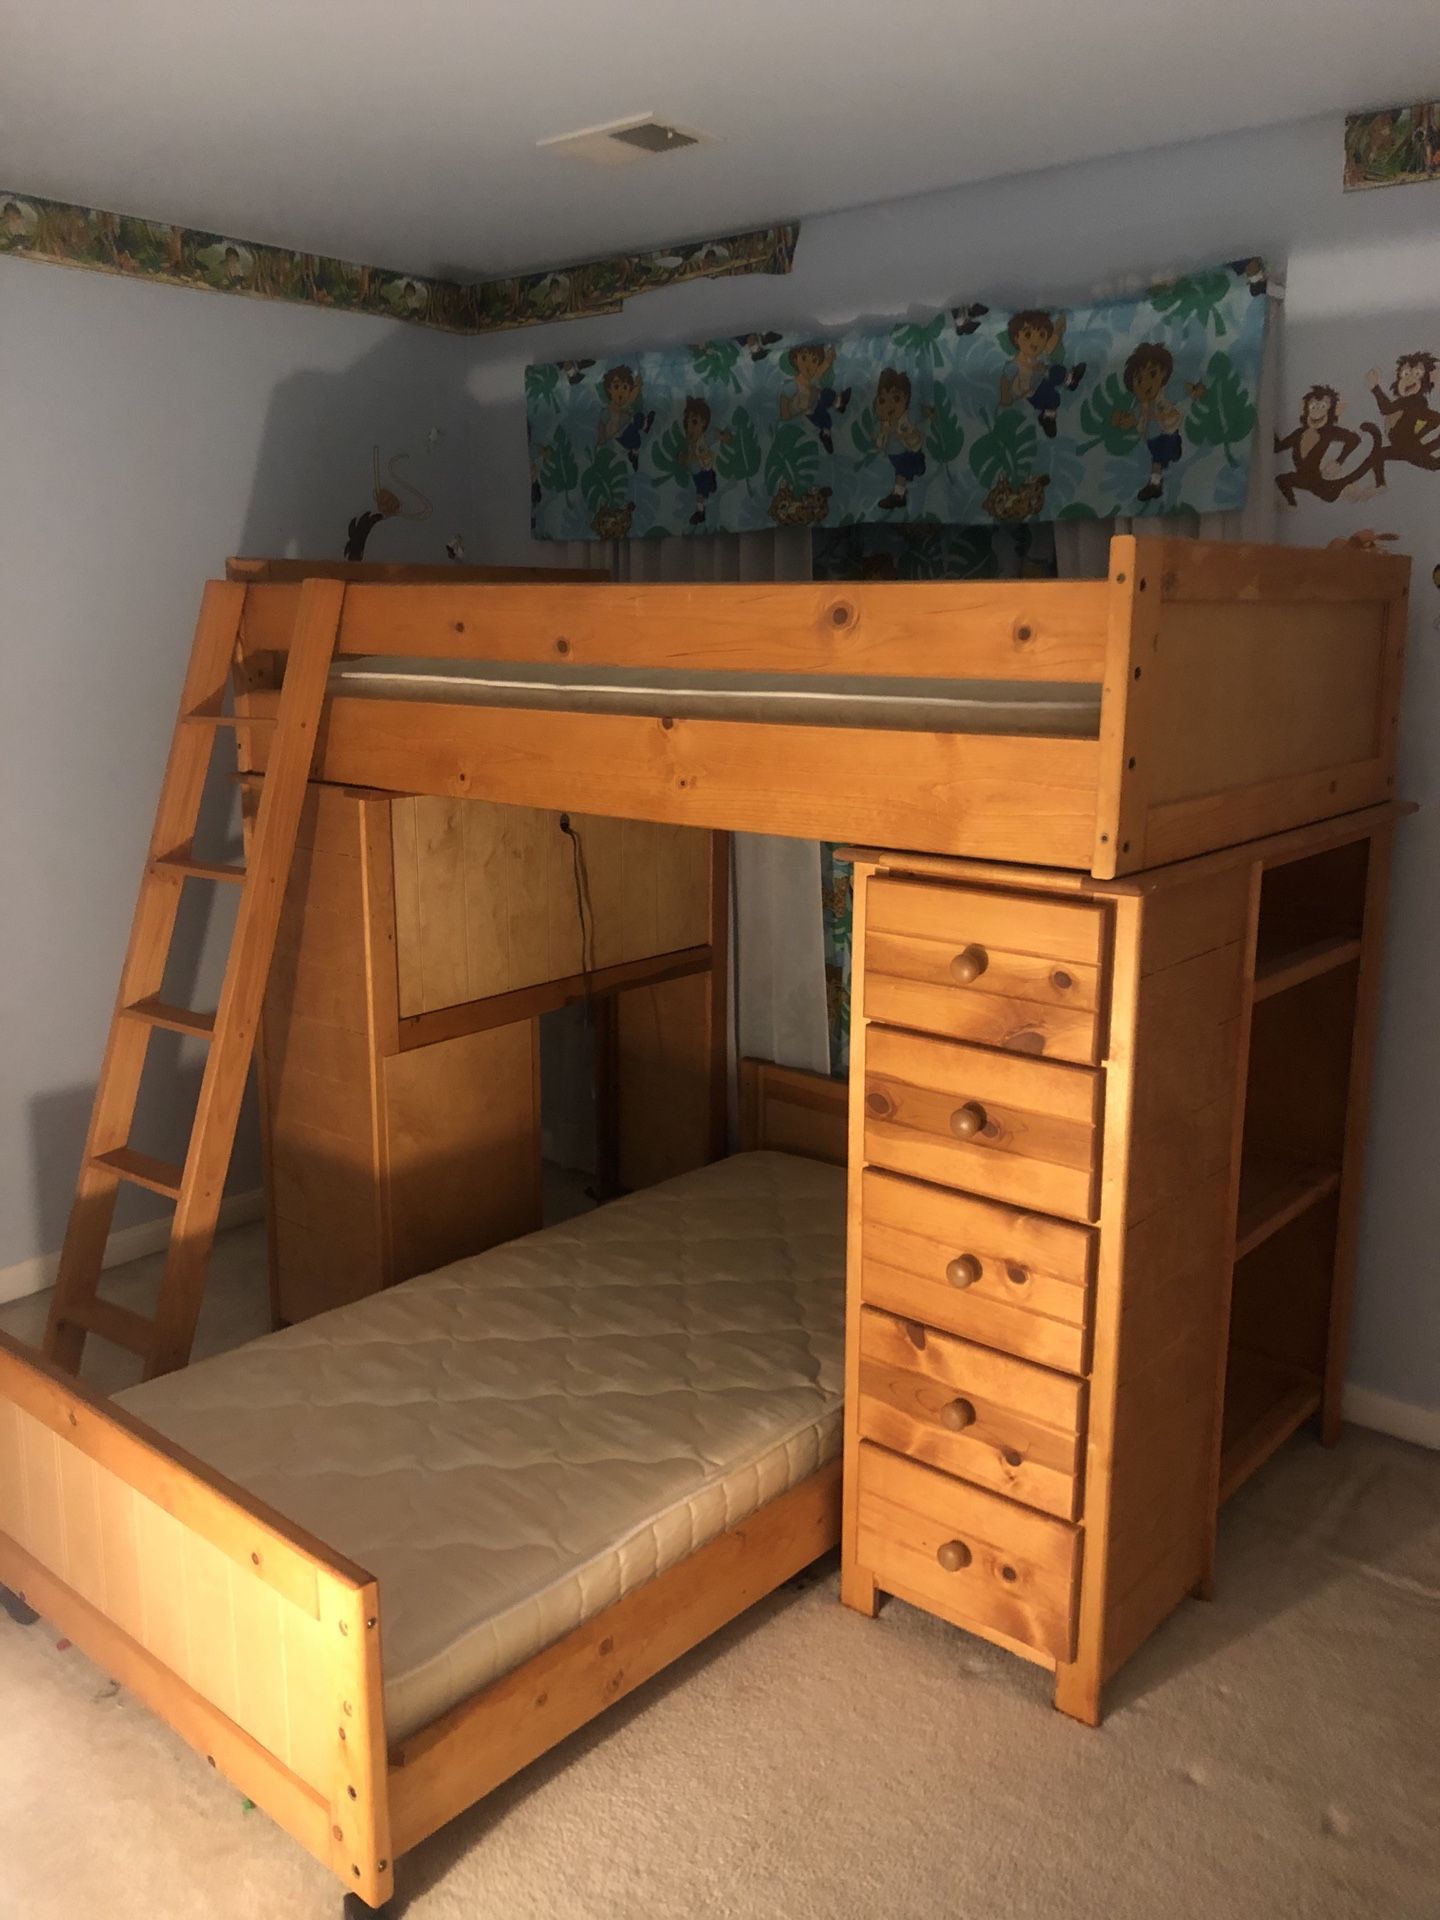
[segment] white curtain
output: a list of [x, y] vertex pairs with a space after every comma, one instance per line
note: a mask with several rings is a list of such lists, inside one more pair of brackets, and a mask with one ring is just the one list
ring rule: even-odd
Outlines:
[[[817, 842], [739, 833], [733, 841], [732, 1050], [799, 1068], [829, 1072], [829, 1041], [824, 968], [819, 851]], [[770, 532], [648, 539], [608, 543], [555, 543], [559, 565], [607, 567], [618, 581], [693, 582], [805, 581], [811, 578], [810, 535], [805, 528], [784, 528]]]

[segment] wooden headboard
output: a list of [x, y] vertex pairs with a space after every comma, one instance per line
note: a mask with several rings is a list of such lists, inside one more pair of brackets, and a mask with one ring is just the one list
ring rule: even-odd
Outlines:
[[768, 1149], [799, 1154], [843, 1166], [847, 1163], [848, 1084], [814, 1072], [788, 1068], [752, 1057], [739, 1061], [739, 1131], [742, 1150]]

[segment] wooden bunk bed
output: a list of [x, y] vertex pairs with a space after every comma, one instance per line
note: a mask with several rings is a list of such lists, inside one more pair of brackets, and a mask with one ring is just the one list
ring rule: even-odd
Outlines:
[[[1211, 1580], [1217, 1502], [1312, 1412], [1337, 1432], [1389, 841], [1408, 564], [1390, 557], [1123, 538], [1104, 582], [673, 588], [404, 575], [243, 562], [207, 591], [47, 1339], [49, 1361], [0, 1350], [0, 1443], [8, 1447], [0, 1575], [147, 1700], [373, 1906], [390, 1893], [393, 1857], [832, 1543], [841, 1525], [833, 1461], [422, 1729], [387, 1734], [375, 1579], [68, 1378], [91, 1331], [143, 1354], [159, 1419], [166, 1373], [186, 1360], [239, 1099], [281, 920], [323, 910], [294, 851], [308, 805], [390, 806], [403, 795], [852, 841], [857, 866], [853, 1064], [847, 1114], [829, 1082], [753, 1067], [742, 1090], [745, 1142], [849, 1165], [843, 1598], [864, 1612], [894, 1593], [1055, 1671], [1057, 1705], [1093, 1724], [1105, 1683], [1169, 1610]], [[211, 1053], [188, 1159], [167, 1168], [127, 1138], [148, 1031], [199, 1021]], [[140, 1322], [97, 1292], [115, 1186], [129, 1178], [174, 1198], [177, 1223], [157, 1322]], [[164, 961], [181, 884], [238, 879], [241, 909], [220, 1007], [198, 1017], [163, 1000]], [[253, 790], [243, 877], [196, 855], [200, 744], [233, 727]], [[301, 1689], [249, 1712], [172, 1601], [179, 1567], [189, 1607], [233, 1624], [262, 1687]], [[354, 844], [370, 954], [384, 953], [394, 916], [374, 878], [374, 814]], [[373, 1085], [399, 1013], [386, 986], [359, 1053]]]

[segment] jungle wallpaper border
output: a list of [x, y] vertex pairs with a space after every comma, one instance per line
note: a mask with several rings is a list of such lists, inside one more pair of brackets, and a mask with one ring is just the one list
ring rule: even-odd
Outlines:
[[1440, 100], [1350, 113], [1345, 121], [1343, 185], [1346, 192], [1431, 181], [1440, 178]]
[[697, 279], [791, 272], [799, 230], [798, 222], [470, 284], [404, 273], [0, 188], [0, 254], [167, 284], [388, 318], [459, 334], [474, 335], [618, 312], [632, 295]]

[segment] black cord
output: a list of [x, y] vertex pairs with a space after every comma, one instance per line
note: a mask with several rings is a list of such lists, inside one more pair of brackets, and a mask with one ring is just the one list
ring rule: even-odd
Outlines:
[[583, 843], [568, 814], [562, 813], [558, 822], [561, 832], [569, 838], [572, 849], [572, 868], [581, 943], [581, 970], [583, 979], [585, 1014], [588, 1023], [592, 1014], [592, 996], [591, 979], [594, 969], [595, 942], [594, 931], [594, 915]]

